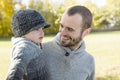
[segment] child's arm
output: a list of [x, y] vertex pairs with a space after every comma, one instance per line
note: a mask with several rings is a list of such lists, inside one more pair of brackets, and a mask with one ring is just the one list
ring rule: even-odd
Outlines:
[[30, 49], [20, 48], [22, 49], [17, 49], [13, 50], [12, 62], [11, 63], [7, 78], [7, 80], [21, 80], [26, 73], [27, 72], [26, 69], [28, 65], [32, 58], [33, 56], [34, 58], [34, 55], [30, 55], [34, 52]]

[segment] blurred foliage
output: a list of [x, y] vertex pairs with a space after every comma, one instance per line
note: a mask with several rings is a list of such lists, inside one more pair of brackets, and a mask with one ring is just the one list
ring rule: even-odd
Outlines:
[[106, 0], [106, 4], [104, 6], [100, 7], [99, 7], [93, 3], [89, 0], [85, 0], [87, 1], [83, 3], [78, 0], [66, 0], [63, 2], [58, 1], [56, 0], [56, 2], [52, 2], [52, 0], [31, 0], [29, 1], [29, 5], [25, 6], [27, 5], [22, 4], [22, 0], [1, 0], [0, 3], [0, 37], [7, 37], [12, 35], [12, 32], [10, 28], [11, 18], [14, 13], [15, 12], [20, 9], [23, 9], [28, 8], [38, 10], [44, 17], [47, 22], [51, 24], [51, 27], [47, 29], [45, 29], [45, 33], [48, 34], [54, 34], [58, 32], [59, 24], [60, 19], [64, 11], [69, 7], [73, 5], [79, 5], [77, 4], [83, 5], [89, 8], [93, 14], [93, 26], [92, 24], [93, 29], [111, 29], [120, 28], [120, 0], [115, 0], [117, 1], [111, 0]]
[[10, 26], [11, 18], [14, 12], [14, 4], [12, 0], [1, 0], [0, 3], [0, 37], [7, 37], [11, 35], [12, 34], [11, 31]]
[[105, 29], [116, 28], [120, 28], [120, 22], [119, 24], [120, 20], [120, 0], [115, 0], [117, 1], [111, 0], [106, 0], [106, 5], [105, 5], [102, 7], [96, 7], [98, 6], [88, 1], [85, 3], [85, 7], [86, 6], [90, 9], [93, 14], [93, 28], [96, 29]]
[[120, 0], [115, 0], [117, 1], [112, 0], [108, 0], [106, 7], [109, 13], [110, 23], [114, 23], [115, 24], [114, 27], [119, 27], [120, 29]]

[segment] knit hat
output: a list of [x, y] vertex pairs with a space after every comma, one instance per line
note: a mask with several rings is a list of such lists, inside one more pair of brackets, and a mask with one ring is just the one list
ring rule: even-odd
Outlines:
[[12, 23], [11, 24], [12, 30], [14, 34], [15, 37], [20, 37], [28, 33], [33, 30], [38, 29], [44, 27], [42, 28], [46, 28], [50, 26], [50, 24], [47, 24], [41, 14], [35, 10], [26, 9], [24, 10], [20, 10], [13, 15], [12, 19]]

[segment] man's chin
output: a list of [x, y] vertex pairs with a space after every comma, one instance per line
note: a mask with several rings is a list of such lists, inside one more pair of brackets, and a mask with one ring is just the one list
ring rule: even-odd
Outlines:
[[68, 43], [62, 42], [61, 41], [62, 46], [67, 47], [68, 47]]
[[68, 40], [61, 40], [61, 44], [64, 46], [68, 46], [70, 41]]

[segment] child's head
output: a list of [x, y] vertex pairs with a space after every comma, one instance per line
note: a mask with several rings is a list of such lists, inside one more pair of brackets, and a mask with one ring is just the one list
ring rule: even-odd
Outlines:
[[12, 26], [11, 25], [12, 29], [13, 32], [15, 37], [23, 37], [23, 36], [31, 39], [31, 36], [33, 40], [37, 38], [37, 36], [40, 40], [44, 35], [44, 33], [42, 29], [42, 28], [46, 28], [50, 26], [50, 25], [46, 23], [44, 19], [41, 15], [40, 13], [35, 10], [26, 9], [24, 10], [20, 10], [13, 15], [12, 22], [11, 24]]

